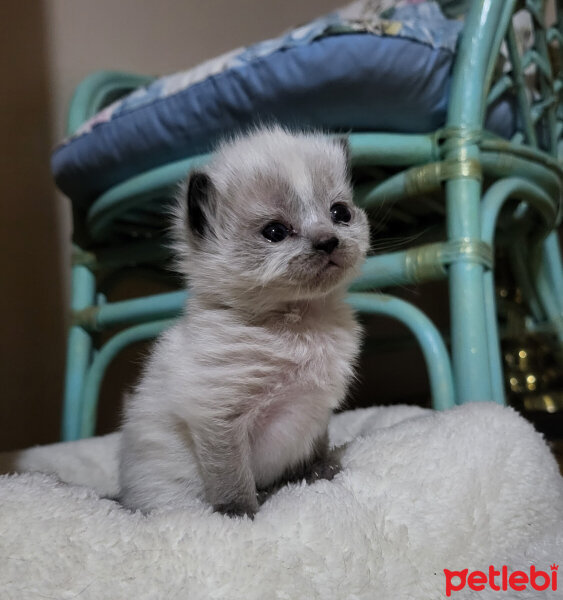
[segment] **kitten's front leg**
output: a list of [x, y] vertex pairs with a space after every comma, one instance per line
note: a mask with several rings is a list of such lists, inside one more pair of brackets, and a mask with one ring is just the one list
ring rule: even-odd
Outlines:
[[232, 422], [222, 422], [212, 431], [207, 430], [204, 435], [196, 436], [196, 449], [204, 481], [207, 499], [216, 511], [231, 516], [241, 516], [246, 515], [252, 518], [258, 510], [258, 505], [255, 481], [250, 466], [250, 449], [246, 431]]
[[331, 480], [341, 470], [340, 457], [341, 449], [337, 448], [329, 449], [328, 433], [326, 433], [318, 439], [315, 444], [315, 450], [309, 462], [305, 465], [303, 477], [309, 484], [321, 479]]
[[303, 480], [309, 483], [322, 479], [331, 480], [341, 470], [340, 460], [341, 448], [329, 448], [328, 432], [326, 432], [315, 441], [312, 454], [302, 463], [298, 466], [288, 470], [284, 475], [283, 479], [287, 482], [293, 482]]
[[341, 469], [340, 457], [344, 447], [329, 448], [328, 432], [316, 439], [313, 452], [309, 458], [297, 466], [288, 469], [278, 481], [264, 489], [258, 490], [258, 498], [259, 504], [263, 504], [267, 499], [287, 483], [294, 483], [305, 480], [309, 484], [322, 479], [331, 480]]

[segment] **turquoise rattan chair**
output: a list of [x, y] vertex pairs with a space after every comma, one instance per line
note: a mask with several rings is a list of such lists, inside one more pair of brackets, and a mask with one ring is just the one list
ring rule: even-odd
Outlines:
[[[563, 171], [557, 157], [563, 126], [560, 98], [563, 62], [561, 28], [544, 24], [544, 3], [539, 0], [475, 0], [466, 19], [455, 61], [445, 127], [429, 134], [350, 133], [351, 159], [356, 181], [355, 201], [370, 211], [392, 205], [393, 214], [411, 223], [421, 213], [444, 225], [441, 240], [367, 258], [362, 274], [352, 286], [349, 301], [360, 312], [386, 315], [403, 322], [419, 341], [428, 367], [433, 406], [440, 409], [467, 402], [491, 400], [504, 404], [505, 398], [494, 284], [495, 251], [501, 251], [510, 257], [513, 273], [525, 297], [527, 329], [547, 331], [563, 343], [563, 271], [555, 230], [561, 218], [560, 197]], [[172, 323], [187, 299], [183, 290], [113, 303], [104, 302], [98, 293], [96, 273], [148, 262], [160, 265], [167, 255], [163, 242], [162, 205], [176, 182], [193, 166], [205, 160], [206, 156], [192, 156], [142, 173], [111, 188], [85, 210], [75, 206], [76, 240], [84, 247], [75, 247], [72, 270], [72, 324], [69, 335], [63, 437], [66, 441], [94, 434], [98, 393], [107, 366], [120, 350], [132, 342], [152, 338]], [[371, 291], [392, 285], [421, 283], [440, 279], [448, 279], [451, 320], [449, 352], [437, 328], [419, 309], [399, 299]], [[111, 101], [151, 79], [115, 73], [100, 73], [87, 79], [77, 90], [70, 112], [71, 131]], [[517, 115], [517, 131], [510, 141], [492, 135], [483, 128], [486, 108], [504, 95], [511, 98]], [[534, 46], [520, 53], [511, 18], [518, 7], [528, 10], [534, 29]], [[126, 327], [101, 347], [94, 350], [92, 334], [115, 326]], [[502, 45], [507, 66], [499, 70], [498, 56]], [[533, 94], [526, 90], [525, 79], [534, 78]], [[124, 232], [131, 234], [127, 243], [116, 244]], [[562, 24], [562, 6], [558, 4], [558, 22]]]

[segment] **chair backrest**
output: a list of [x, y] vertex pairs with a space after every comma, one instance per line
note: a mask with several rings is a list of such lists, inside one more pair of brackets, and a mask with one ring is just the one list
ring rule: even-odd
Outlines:
[[561, 69], [563, 62], [563, 48], [561, 26], [563, 7], [561, 2], [557, 1], [557, 20], [553, 23], [547, 23], [546, 14], [547, 0], [527, 0], [521, 3], [514, 0], [474, 0], [467, 17], [454, 70], [448, 116], [448, 127], [462, 129], [466, 137], [481, 130], [486, 109], [508, 93], [512, 94], [517, 112], [517, 130], [512, 141], [541, 149], [556, 157], [558, 143], [563, 127], [558, 121], [558, 94], [562, 86]]

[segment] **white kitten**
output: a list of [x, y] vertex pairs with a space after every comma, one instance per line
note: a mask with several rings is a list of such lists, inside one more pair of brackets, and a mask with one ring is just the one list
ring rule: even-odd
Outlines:
[[159, 507], [181, 507], [191, 496], [205, 499], [218, 511], [233, 515], [253, 515], [258, 509], [258, 494], [287, 480], [331, 478], [339, 464], [328, 448], [327, 427], [332, 412], [344, 400], [359, 347], [360, 329], [344, 299], [347, 286], [363, 261], [370, 241], [365, 213], [353, 205], [347, 167], [346, 143], [317, 134], [294, 134], [274, 126], [221, 145], [207, 166], [188, 177], [176, 214], [178, 264], [187, 277], [191, 295], [184, 316], [156, 342], [140, 383], [126, 404], [120, 470], [122, 503], [146, 511]]

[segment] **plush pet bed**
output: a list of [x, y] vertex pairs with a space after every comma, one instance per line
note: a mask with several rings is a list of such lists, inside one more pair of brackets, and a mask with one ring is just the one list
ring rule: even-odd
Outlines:
[[[488, 572], [489, 566], [529, 572], [532, 565], [551, 574], [550, 565], [563, 563], [563, 484], [557, 466], [541, 436], [512, 410], [489, 404], [473, 404], [440, 413], [412, 407], [375, 408], [353, 411], [334, 417], [330, 434], [334, 444], [349, 443], [343, 455], [343, 471], [333, 480], [287, 486], [266, 502], [253, 521], [222, 516], [196, 500], [183, 511], [161, 511], [145, 516], [125, 510], [116, 503], [101, 497], [117, 492], [116, 455], [120, 434], [0, 455], [0, 471], [42, 471], [0, 476], [0, 596], [3, 600], [44, 598], [117, 599], [271, 599], [446, 599], [446, 569]], [[559, 591], [536, 591], [529, 586], [522, 591], [493, 591], [488, 584], [480, 593], [449, 589], [452, 598], [549, 598], [562, 597], [563, 581]]]

